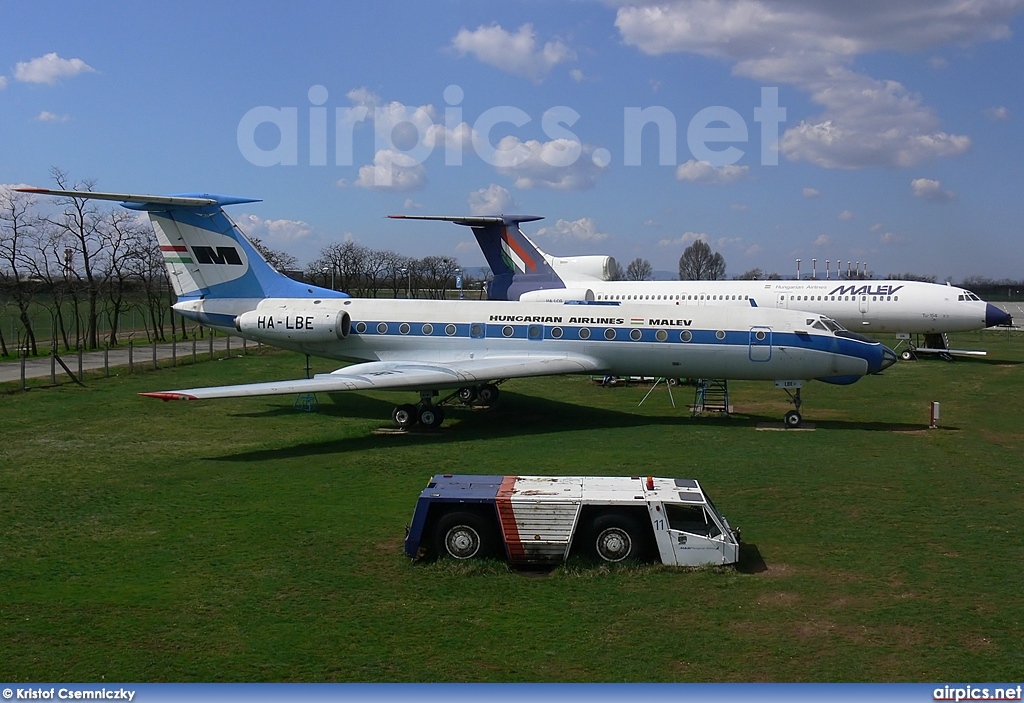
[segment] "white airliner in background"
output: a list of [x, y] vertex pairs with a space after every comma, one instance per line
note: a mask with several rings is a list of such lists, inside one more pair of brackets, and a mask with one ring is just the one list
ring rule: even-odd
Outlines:
[[897, 361], [892, 349], [848, 331], [824, 315], [749, 306], [684, 308], [665, 301], [660, 304], [628, 300], [577, 303], [360, 299], [286, 278], [268, 264], [225, 213], [221, 206], [254, 201], [248, 199], [213, 195], [159, 196], [20, 188], [23, 192], [118, 201], [125, 207], [149, 212], [176, 296], [175, 311], [188, 318], [257, 341], [316, 356], [354, 362], [334, 372], [303, 379], [145, 393], [161, 399], [193, 399], [378, 389], [417, 391], [421, 403], [396, 406], [391, 417], [402, 428], [418, 422], [429, 427], [440, 425], [444, 414], [435, 398], [440, 390], [454, 390], [449, 399], [494, 401], [500, 381], [511, 378], [573, 373], [733, 379], [774, 380], [788, 390], [795, 387], [795, 409], [786, 414], [787, 425], [800, 425], [800, 384], [812, 379], [839, 384], [853, 383], [865, 374], [877, 373]]
[[[913, 281], [878, 280], [674, 281], [607, 281], [613, 258], [606, 256], [555, 257], [542, 251], [520, 230], [519, 223], [539, 220], [539, 216], [432, 216], [398, 215], [391, 218], [448, 221], [471, 227], [495, 277], [488, 291], [490, 299], [530, 301], [586, 300], [666, 304], [680, 306], [725, 306], [768, 307], [815, 312], [831, 317], [849, 329], [867, 333], [895, 333], [907, 336], [909, 347], [902, 353], [907, 360], [921, 352], [979, 354], [948, 349], [943, 334], [1011, 324], [1011, 315], [965, 289], [953, 286]], [[925, 335], [925, 344], [919, 347], [911, 345], [909, 335]]]

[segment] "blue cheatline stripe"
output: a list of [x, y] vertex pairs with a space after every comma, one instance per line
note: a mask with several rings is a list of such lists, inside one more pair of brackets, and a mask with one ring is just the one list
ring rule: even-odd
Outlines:
[[[559, 339], [563, 341], [580, 341], [580, 329], [590, 330], [589, 342], [642, 342], [662, 344], [692, 344], [738, 346], [750, 346], [750, 330], [726, 330], [724, 338], [718, 339], [719, 330], [672, 327], [654, 328], [627, 327], [620, 325], [564, 325], [508, 323], [446, 323], [442, 322], [422, 323], [408, 323], [408, 331], [404, 332], [400, 321], [367, 320], [353, 323], [353, 331], [358, 334], [387, 336], [470, 337], [480, 339], [473, 327], [483, 325], [485, 338], [530, 339], [530, 328], [541, 328], [543, 339]], [[771, 347], [791, 346], [860, 357], [869, 343], [837, 337], [789, 332], [771, 331]], [[690, 332], [690, 341], [683, 341], [681, 336], [684, 331]], [[609, 339], [605, 336], [608, 329], [614, 330], [615, 338]], [[638, 340], [630, 336], [633, 331], [641, 332]], [[767, 342], [755, 342], [754, 346], [769, 346]], [[665, 332], [665, 340], [658, 339], [658, 332]], [[504, 334], [505, 328], [511, 328], [511, 335]], [[429, 333], [422, 331], [425, 325], [431, 328]], [[557, 330], [561, 330], [561, 337], [555, 336]], [[449, 327], [454, 331], [448, 334]]]
[[772, 703], [792, 702], [799, 703], [860, 703], [866, 699], [877, 703], [921, 703], [927, 701], [994, 700], [996, 689], [1013, 690], [1014, 700], [1019, 700], [1019, 683], [940, 683], [919, 684], [625, 684], [389, 684], [80, 684], [32, 683], [0, 684], [17, 701], [17, 691], [41, 691], [47, 693], [47, 700], [82, 700], [87, 691], [90, 699], [128, 701], [135, 703], [189, 703], [200, 700], [216, 703], [274, 703], [278, 701], [304, 703], [364, 703], [475, 703], [483, 698], [498, 703], [529, 701], [536, 703], [609, 703], [632, 699], [684, 700], [690, 703], [749, 703], [753, 701]]

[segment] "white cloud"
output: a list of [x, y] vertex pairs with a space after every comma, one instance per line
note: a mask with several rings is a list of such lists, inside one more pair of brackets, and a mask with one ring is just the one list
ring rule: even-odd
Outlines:
[[360, 87], [349, 91], [345, 96], [356, 106], [360, 106], [372, 108], [382, 104], [382, 99], [377, 95], [365, 87]]
[[937, 0], [928, 3], [810, 2], [803, 0], [679, 0], [675, 2], [628, 4], [623, 0], [615, 22], [624, 41], [651, 55], [685, 51], [730, 62], [734, 74], [769, 83], [792, 85], [809, 94], [812, 101], [824, 108], [823, 112], [784, 131], [779, 150], [791, 160], [801, 160], [830, 168], [855, 168], [874, 165], [909, 166], [937, 157], [961, 154], [971, 146], [969, 137], [942, 132], [933, 111], [897, 81], [876, 79], [853, 70], [857, 57], [877, 51], [922, 51], [951, 44], [962, 45], [1009, 37], [1009, 22], [1024, 6], [1024, 0], [1005, 0], [999, 3], [976, 0]]
[[375, 155], [373, 164], [362, 166], [359, 170], [359, 176], [354, 184], [360, 187], [402, 191], [414, 190], [423, 186], [427, 180], [426, 171], [423, 165], [407, 154], [394, 150], [380, 150]]
[[698, 183], [719, 184], [732, 183], [746, 176], [749, 171], [749, 166], [726, 165], [718, 169], [709, 162], [691, 159], [677, 167], [676, 174], [676, 180]]
[[489, 158], [500, 174], [514, 178], [514, 186], [521, 189], [548, 188], [555, 190], [583, 190], [592, 187], [600, 175], [605, 172], [607, 165], [600, 166], [595, 163], [595, 148], [576, 141], [562, 138], [544, 142], [534, 140], [522, 141], [511, 134], [501, 139]]
[[749, 206], [745, 204], [739, 203], [731, 204], [729, 209], [736, 212], [740, 212], [744, 213], [749, 211]]
[[844, 221], [849, 221], [855, 218], [855, 214], [849, 210], [845, 210], [838, 214], [838, 219]]
[[830, 236], [825, 234], [821, 234], [813, 241], [813, 246], [818, 247], [824, 246], [830, 244], [832, 240]]
[[760, 245], [754, 244], [748, 248], [744, 251], [745, 256], [752, 257], [757, 255], [761, 253], [763, 249]]
[[312, 228], [308, 223], [298, 220], [279, 219], [275, 220], [265, 219], [253, 214], [244, 214], [234, 220], [248, 236], [255, 236], [265, 240], [270, 240], [280, 243], [292, 242], [308, 238], [312, 233]]
[[651, 218], [644, 220], [643, 225], [646, 227], [656, 227], [660, 226], [659, 222]]
[[19, 62], [15, 65], [14, 78], [21, 82], [52, 85], [62, 78], [75, 76], [85, 72], [94, 72], [95, 70], [79, 58], [63, 59], [53, 52], [26, 62]]
[[497, 24], [489, 26], [481, 26], [473, 31], [461, 29], [452, 41], [452, 47], [462, 55], [471, 54], [483, 63], [494, 66], [505, 72], [527, 78], [540, 83], [555, 65], [575, 59], [575, 55], [561, 40], [553, 39], [539, 48], [532, 24], [523, 24], [514, 35]]
[[936, 70], [942, 70], [948, 66], [948, 61], [944, 57], [938, 56], [933, 56], [928, 59], [929, 66]]
[[553, 227], [544, 227], [537, 230], [535, 235], [555, 239], [571, 239], [581, 241], [599, 241], [607, 239], [609, 235], [599, 231], [595, 221], [591, 218], [585, 217], [574, 221], [569, 221], [562, 219], [558, 219]]
[[415, 210], [422, 209], [423, 204], [415, 201], [411, 198], [406, 198], [403, 202], [403, 210]]
[[992, 107], [985, 110], [985, 115], [992, 121], [1008, 121], [1011, 117], [1009, 109], [1004, 106], [999, 106], [997, 107]]
[[875, 223], [869, 227], [869, 231], [873, 233], [876, 232], [880, 231], [883, 227], [884, 226], [880, 223]]
[[904, 243], [909, 240], [905, 236], [896, 234], [890, 231], [886, 231], [878, 237], [881, 244], [899, 244]]
[[66, 114], [60, 115], [47, 111], [41, 111], [35, 118], [36, 121], [45, 122], [66, 122], [70, 120], [70, 115]]
[[514, 202], [512, 196], [508, 189], [492, 183], [489, 187], [472, 192], [467, 199], [472, 215], [494, 215], [506, 213]]
[[911, 181], [911, 187], [914, 196], [927, 200], [938, 202], [944, 202], [953, 198], [955, 194], [949, 190], [943, 190], [940, 181], [932, 179], [922, 178], [918, 178]]
[[687, 245], [695, 241], [709, 242], [709, 238], [707, 234], [702, 232], [697, 232], [687, 231], [679, 237], [671, 239], [663, 239], [659, 241], [659, 246], [676, 246]]
[[815, 198], [820, 196], [820, 191], [814, 188], [808, 187], [804, 187], [802, 190], [803, 197], [808, 198]]
[[0, 76], [0, 90], [2, 90], [6, 87], [8, 79], [4, 76]]

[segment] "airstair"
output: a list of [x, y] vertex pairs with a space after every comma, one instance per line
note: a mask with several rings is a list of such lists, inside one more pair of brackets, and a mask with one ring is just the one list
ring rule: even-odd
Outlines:
[[695, 417], [707, 413], [719, 413], [726, 416], [730, 415], [727, 381], [723, 379], [699, 379], [696, 386], [694, 402], [692, 408], [691, 416]]

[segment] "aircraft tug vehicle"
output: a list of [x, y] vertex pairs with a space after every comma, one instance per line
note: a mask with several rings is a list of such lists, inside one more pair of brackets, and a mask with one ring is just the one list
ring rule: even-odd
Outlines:
[[493, 557], [506, 559], [514, 566], [553, 565], [577, 554], [604, 563], [655, 561], [676, 566], [732, 565], [740, 559], [740, 530], [734, 529], [707, 496], [699, 482], [693, 479], [644, 477], [569, 477], [469, 475], [435, 474], [420, 495], [405, 541], [405, 554], [414, 559], [437, 557], [459, 560]]

